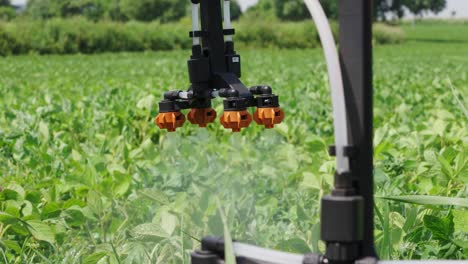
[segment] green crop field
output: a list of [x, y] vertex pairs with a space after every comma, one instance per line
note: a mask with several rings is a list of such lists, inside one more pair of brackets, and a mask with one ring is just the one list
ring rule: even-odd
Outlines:
[[[239, 50], [243, 58], [243, 81], [248, 85], [269, 83], [279, 95], [286, 117], [284, 123], [269, 131], [254, 125], [239, 134], [230, 134], [217, 122], [202, 130], [188, 124], [172, 135], [158, 129], [153, 122], [162, 92], [171, 89], [187, 89], [186, 61], [189, 51], [61, 56], [24, 56], [0, 58], [0, 263], [188, 263], [189, 251], [199, 246], [198, 239], [208, 234], [221, 235], [227, 226], [233, 238], [267, 247], [299, 253], [324, 250], [319, 238], [319, 200], [331, 190], [335, 160], [327, 155], [327, 146], [333, 143], [331, 108], [325, 64], [320, 50]], [[468, 55], [468, 31], [464, 25], [445, 26], [442, 37], [430, 30], [431, 25], [416, 27], [405, 25], [409, 41], [401, 45], [376, 47], [374, 60], [375, 82], [375, 179], [376, 199], [375, 235], [377, 249], [382, 259], [468, 259]], [[218, 101], [215, 107], [219, 116], [222, 111], [222, 102]], [[452, 198], [416, 197], [407, 195], [430, 195]]]

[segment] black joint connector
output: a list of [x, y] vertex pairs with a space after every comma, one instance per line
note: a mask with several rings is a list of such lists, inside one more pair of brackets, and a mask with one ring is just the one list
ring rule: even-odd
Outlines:
[[219, 96], [225, 98], [235, 98], [239, 97], [239, 91], [236, 90], [232, 88], [223, 88], [219, 90]]
[[199, 4], [200, 2], [200, 0], [192, 0], [190, 1], [194, 4]]
[[162, 113], [175, 112], [180, 111], [180, 108], [176, 105], [175, 101], [169, 100], [164, 100], [160, 102], [159, 103], [159, 112]]
[[357, 243], [344, 243], [332, 242], [334, 243], [329, 243], [327, 244], [326, 255], [329, 260], [333, 263], [353, 263], [359, 256], [359, 244]]
[[217, 237], [206, 237], [202, 239], [202, 250], [205, 251], [209, 251], [214, 253], [218, 255], [219, 256], [224, 256], [225, 245], [224, 240], [223, 238]]
[[194, 264], [217, 264], [219, 263], [221, 259], [215, 254], [209, 251], [197, 250], [191, 254], [191, 263]]
[[344, 149], [344, 155], [349, 158], [353, 159], [354, 157], [355, 159], [358, 153], [358, 151], [357, 147], [353, 146], [346, 146]]
[[235, 35], [235, 29], [225, 29], [224, 28], [223, 33], [225, 36], [231, 35]]
[[[357, 147], [353, 146], [345, 146], [343, 152], [344, 150], [344, 156], [352, 159], [357, 157], [358, 151]], [[336, 146], [334, 145], [330, 146], [329, 145], [328, 151], [330, 156], [336, 156]]]
[[225, 43], [225, 53], [228, 55], [234, 55], [235, 51], [234, 50], [234, 43], [230, 41], [226, 42]]
[[194, 98], [194, 94], [193, 90], [189, 90], [187, 93], [187, 98], [189, 99], [193, 99]]
[[202, 54], [202, 49], [201, 45], [193, 45], [192, 48], [192, 58], [197, 58], [201, 57], [203, 53]]
[[279, 97], [275, 95], [260, 95], [254, 99], [256, 99], [256, 106], [259, 108], [274, 108], [279, 107]]
[[342, 173], [337, 172], [335, 173], [334, 180], [335, 189], [331, 193], [335, 196], [350, 196], [355, 195], [355, 189], [353, 188], [352, 181], [352, 173], [348, 171], [349, 172], [340, 172]]
[[[346, 245], [357, 243], [363, 239], [364, 218], [363, 220], [364, 200], [362, 196], [326, 196], [322, 198], [321, 213], [321, 239], [327, 243], [327, 245], [331, 245], [334, 243], [338, 243]], [[328, 258], [332, 257], [328, 253], [328, 248], [326, 256]], [[330, 249], [334, 251], [333, 245]]]
[[179, 99], [179, 93], [183, 91], [170, 91], [165, 93], [164, 94], [164, 99], [169, 100], [174, 100]]
[[247, 109], [247, 105], [248, 103], [246, 99], [244, 98], [236, 97], [232, 97], [224, 100], [223, 105], [224, 103], [224, 110], [227, 111], [243, 111]]
[[258, 86], [254, 86], [249, 89], [252, 94], [257, 95], [271, 95], [272, 93], [272, 88], [270, 86], [264, 85], [260, 85]]
[[189, 34], [190, 38], [199, 37], [208, 37], [209, 33], [205, 31], [190, 31]]

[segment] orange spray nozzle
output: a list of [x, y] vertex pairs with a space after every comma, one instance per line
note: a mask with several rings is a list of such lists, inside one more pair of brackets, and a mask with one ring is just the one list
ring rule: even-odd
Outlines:
[[283, 121], [284, 117], [284, 112], [278, 107], [275, 107], [271, 108], [257, 108], [257, 109], [254, 114], [254, 119], [258, 125], [263, 125], [267, 128], [270, 129], [274, 127], [274, 125], [279, 124]]
[[227, 129], [232, 129], [233, 132], [240, 132], [242, 128], [245, 128], [249, 126], [252, 121], [252, 117], [250, 113], [248, 111], [244, 110], [242, 111], [225, 111], [221, 117], [220, 120], [222, 125]]
[[185, 122], [186, 119], [184, 115], [180, 112], [167, 112], [165, 113], [159, 113], [155, 120], [155, 122], [161, 130], [162, 129], [166, 129], [170, 132], [175, 132], [177, 128], [182, 127]]

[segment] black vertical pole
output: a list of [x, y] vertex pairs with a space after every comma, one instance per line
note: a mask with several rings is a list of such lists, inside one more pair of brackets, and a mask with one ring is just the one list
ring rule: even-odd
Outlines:
[[357, 195], [362, 196], [364, 200], [363, 211], [363, 238], [361, 248], [361, 257], [376, 256], [373, 235], [374, 230], [373, 199], [373, 113], [372, 60], [372, 0], [338, 0], [339, 34], [339, 47], [347, 104], [348, 117], [350, 128], [350, 143], [357, 148], [357, 156], [351, 160], [351, 171]]
[[202, 39], [204, 51], [209, 53], [209, 57], [210, 61], [211, 69], [213, 73], [218, 72], [226, 72], [226, 66], [224, 50], [224, 39], [223, 28], [222, 11], [221, 4], [220, 0], [201, 0], [200, 5], [201, 19], [202, 29], [206, 34]]

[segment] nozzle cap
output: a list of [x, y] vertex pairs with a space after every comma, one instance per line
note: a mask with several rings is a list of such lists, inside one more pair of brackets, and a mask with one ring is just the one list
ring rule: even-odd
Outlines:
[[170, 132], [175, 132], [177, 128], [182, 127], [185, 122], [186, 119], [184, 115], [180, 112], [168, 112], [164, 113], [159, 113], [157, 117], [155, 119], [155, 123], [157, 124], [160, 129], [166, 129]]
[[199, 125], [199, 127], [205, 127], [210, 123], [214, 122], [216, 118], [217, 114], [215, 110], [211, 108], [194, 108], [189, 112], [188, 116], [188, 120], [189, 120], [191, 124]]
[[233, 132], [240, 132], [242, 128], [245, 128], [249, 126], [252, 121], [252, 115], [246, 110], [242, 110], [244, 111], [225, 111], [221, 117], [220, 120], [221, 124], [227, 129], [232, 129]]
[[280, 124], [284, 119], [285, 114], [284, 113], [279, 107], [275, 107], [271, 108], [257, 108], [257, 109], [254, 114], [254, 119], [257, 124], [262, 125], [263, 125], [268, 129], [274, 128], [275, 124]]

